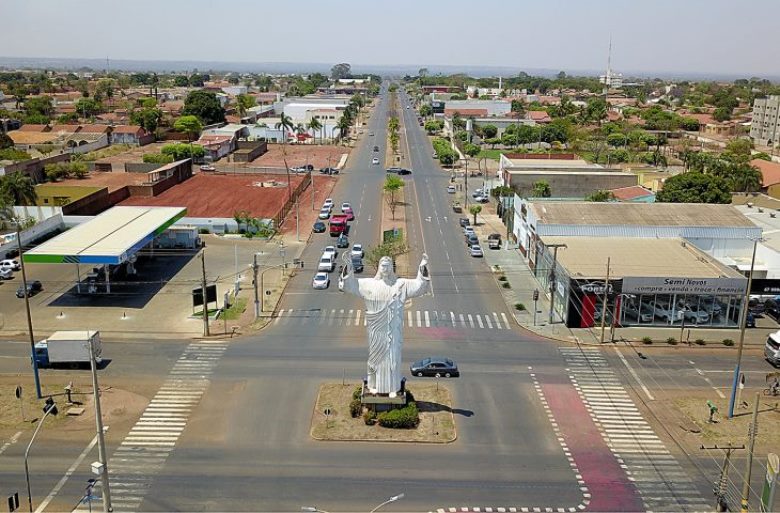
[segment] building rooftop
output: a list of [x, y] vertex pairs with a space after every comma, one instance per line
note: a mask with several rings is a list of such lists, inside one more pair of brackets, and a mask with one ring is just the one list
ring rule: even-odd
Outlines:
[[605, 225], [675, 226], [726, 227], [751, 227], [755, 225], [732, 205], [680, 203], [600, 203], [586, 202], [538, 203], [530, 202], [529, 209], [534, 211], [539, 222], [544, 224]]
[[617, 201], [628, 201], [630, 200], [648, 196], [654, 196], [653, 192], [639, 185], [635, 186], [612, 189], [611, 191]]
[[745, 278], [741, 273], [724, 265], [698, 249], [692, 244], [678, 238], [653, 239], [645, 238], [601, 237], [573, 237], [545, 236], [541, 240], [545, 245], [556, 244], [565, 244], [566, 248], [558, 251], [557, 260], [569, 273], [572, 278], [589, 279], [605, 279], [608, 257], [610, 261], [610, 279], [619, 279], [628, 276], [655, 277], [736, 278]]
[[762, 186], [766, 187], [780, 183], [780, 163], [773, 162], [760, 159], [754, 159], [749, 162], [754, 167], [758, 168], [762, 175]]

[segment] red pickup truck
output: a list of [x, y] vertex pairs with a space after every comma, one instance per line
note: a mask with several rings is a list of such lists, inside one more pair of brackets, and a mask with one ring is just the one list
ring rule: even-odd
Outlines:
[[344, 214], [336, 214], [331, 216], [329, 225], [330, 227], [330, 236], [337, 236], [347, 231], [348, 221], [348, 215]]

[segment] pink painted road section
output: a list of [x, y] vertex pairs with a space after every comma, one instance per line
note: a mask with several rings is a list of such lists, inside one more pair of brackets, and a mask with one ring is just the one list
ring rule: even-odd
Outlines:
[[607, 446], [573, 385], [569, 383], [545, 383], [545, 376], [550, 381], [561, 379], [542, 375], [537, 375], [544, 395], [553, 416], [588, 489], [591, 496], [591, 503], [586, 507], [587, 511], [612, 512], [637, 512], [646, 510], [636, 488], [621, 468], [616, 458]]

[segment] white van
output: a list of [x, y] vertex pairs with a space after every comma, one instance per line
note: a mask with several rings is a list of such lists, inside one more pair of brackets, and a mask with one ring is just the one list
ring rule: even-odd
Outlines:
[[456, 190], [456, 189], [455, 185], [449, 185], [447, 188], [447, 192], [450, 194], [455, 194]]
[[765, 344], [764, 355], [767, 360], [772, 364], [776, 366], [780, 365], [780, 331], [770, 334]]

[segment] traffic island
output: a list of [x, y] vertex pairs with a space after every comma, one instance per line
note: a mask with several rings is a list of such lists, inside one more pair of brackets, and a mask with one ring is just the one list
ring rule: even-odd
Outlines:
[[363, 441], [386, 442], [441, 443], [453, 442], [457, 437], [454, 420], [450, 390], [441, 383], [416, 383], [406, 389], [413, 395], [419, 415], [419, 422], [415, 428], [392, 428], [384, 427], [377, 422], [376, 416], [367, 413], [362, 407], [356, 417], [352, 417], [351, 404], [355, 399], [355, 392], [360, 390], [360, 384], [353, 382], [344, 383], [328, 383], [321, 385], [312, 417], [310, 434], [314, 439], [322, 441]]

